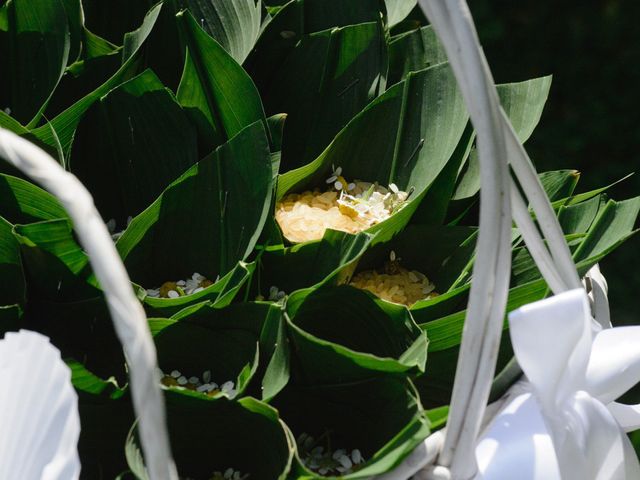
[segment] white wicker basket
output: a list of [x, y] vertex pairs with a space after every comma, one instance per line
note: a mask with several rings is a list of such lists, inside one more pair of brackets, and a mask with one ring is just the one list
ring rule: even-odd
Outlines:
[[[476, 131], [481, 169], [480, 224], [476, 260], [447, 428], [431, 435], [404, 463], [391, 473], [377, 477], [377, 480], [442, 478], [470, 479], [476, 475], [475, 446], [482, 427], [521, 386], [516, 386], [501, 400], [486, 407], [493, 378], [505, 311], [511, 262], [511, 223], [514, 219], [536, 263], [554, 294], [582, 286], [560, 227], [530, 160], [501, 108], [491, 74], [479, 44], [469, 10], [464, 0], [419, 0], [447, 53]], [[164, 406], [157, 376], [156, 352], [141, 305], [135, 297], [126, 272], [90, 195], [76, 177], [64, 171], [52, 158], [32, 144], [7, 131], [0, 130], [0, 154], [60, 199], [69, 213], [83, 248], [87, 251], [94, 271], [105, 293], [113, 320], [129, 364], [134, 407], [139, 419], [141, 442], [151, 478], [159, 480], [174, 480], [178, 477], [170, 450], [164, 414]], [[534, 212], [544, 240], [532, 220], [527, 203]], [[598, 310], [605, 311], [602, 295], [594, 293], [598, 300]]]

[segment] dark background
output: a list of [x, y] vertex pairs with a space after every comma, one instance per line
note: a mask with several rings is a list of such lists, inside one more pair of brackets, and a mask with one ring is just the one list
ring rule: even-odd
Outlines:
[[[609, 191], [610, 197], [620, 200], [640, 195], [640, 30], [637, 23], [640, 16], [640, 3], [636, 0], [468, 0], [488, 60], [497, 84], [553, 74], [551, 91], [540, 124], [525, 146], [539, 171], [568, 168], [582, 172], [577, 191], [585, 191], [609, 184], [632, 172], [637, 173]], [[633, 237], [600, 264], [609, 284], [613, 323], [640, 323], [637, 302], [640, 297], [640, 237]]]

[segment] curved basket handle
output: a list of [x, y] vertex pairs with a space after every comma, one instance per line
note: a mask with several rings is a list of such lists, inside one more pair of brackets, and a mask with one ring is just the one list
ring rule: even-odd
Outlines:
[[171, 455], [165, 416], [164, 401], [160, 390], [155, 346], [148, 328], [144, 311], [134, 294], [129, 278], [106, 227], [94, 205], [91, 195], [75, 176], [67, 172], [51, 157], [40, 148], [11, 132], [0, 128], [0, 155], [59, 199], [72, 220], [81, 245], [87, 253], [92, 267], [104, 293], [117, 335], [123, 347], [130, 373], [130, 381], [134, 408], [140, 422], [140, 436], [151, 480], [177, 480], [177, 471]]
[[[480, 203], [480, 228], [470, 296], [455, 380], [445, 442], [438, 461], [441, 466], [449, 467], [452, 478], [468, 479], [476, 474], [475, 444], [484, 415], [495, 368], [505, 310], [510, 269], [510, 222], [512, 214], [535, 261], [552, 290], [557, 293], [582, 286], [559, 224], [532, 164], [501, 107], [489, 67], [481, 48], [469, 9], [464, 0], [419, 0], [420, 5], [432, 24], [447, 54], [477, 133], [481, 178]], [[510, 175], [509, 160], [514, 173], [535, 213], [539, 225], [548, 242], [546, 246], [531, 218], [524, 200]]]

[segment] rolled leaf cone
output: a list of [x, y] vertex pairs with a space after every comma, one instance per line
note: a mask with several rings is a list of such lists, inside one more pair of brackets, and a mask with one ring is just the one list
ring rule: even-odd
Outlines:
[[288, 328], [292, 351], [292, 370], [300, 372], [299, 384], [307, 384], [307, 377], [312, 384], [339, 383], [352, 382], [384, 373], [406, 374], [424, 372], [428, 342], [426, 334], [420, 330], [405, 307], [375, 299], [370, 293], [349, 286], [325, 287], [314, 290], [298, 291], [289, 298], [287, 306]]
[[[264, 330], [271, 328], [270, 322], [278, 322], [281, 310], [278, 306], [268, 303], [238, 303], [222, 308], [204, 302], [184, 310], [168, 319], [150, 319], [150, 324], [158, 352], [158, 362], [165, 375], [173, 376], [176, 381], [179, 373], [186, 378], [196, 377], [202, 388], [198, 389], [191, 385], [181, 387], [180, 383], [172, 381], [167, 386], [166, 396], [192, 396], [197, 399], [211, 400], [223, 397], [235, 398], [246, 394], [246, 390], [256, 373], [260, 364], [266, 365], [270, 354], [266, 347], [262, 353], [260, 346]], [[223, 389], [222, 385], [228, 382], [233, 382], [232, 391]], [[257, 378], [253, 388], [259, 391]], [[212, 385], [211, 390], [206, 386]]]
[[[223, 399], [213, 402], [209, 402], [185, 396], [167, 396], [167, 418], [174, 456], [180, 475], [193, 478], [211, 478], [214, 472], [224, 472], [230, 468], [250, 477], [268, 480], [285, 480], [290, 472], [293, 459], [293, 447], [291, 435], [275, 409], [259, 401], [249, 397], [234, 401]], [[125, 448], [129, 468], [138, 480], [147, 480], [144, 462], [137, 443], [135, 425], [131, 431]], [[246, 448], [249, 443], [253, 448]]]
[[[339, 476], [346, 479], [362, 479], [389, 471], [410, 453], [429, 433], [428, 421], [410, 381], [402, 376], [383, 375], [351, 383], [324, 383], [314, 384], [312, 380], [301, 386], [293, 379], [283, 391], [274, 398], [273, 403], [297, 439], [304, 433], [316, 439], [324, 439], [332, 449], [360, 450], [363, 460], [352, 472]], [[298, 446], [296, 467], [299, 478], [318, 479], [326, 477], [305, 467], [302, 461], [300, 448]]]

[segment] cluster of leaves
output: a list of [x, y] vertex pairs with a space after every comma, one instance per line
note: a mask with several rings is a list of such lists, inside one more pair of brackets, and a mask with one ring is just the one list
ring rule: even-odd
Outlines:
[[[445, 55], [432, 30], [409, 0], [293, 0], [283, 5], [253, 0], [166, 0], [157, 4], [79, 0], [9, 0], [0, 6], [0, 56], [11, 74], [0, 77], [0, 124], [42, 146], [88, 186], [102, 215], [125, 231], [115, 243], [148, 315], [162, 370], [198, 375], [209, 369], [215, 378], [234, 381], [234, 392], [211, 395], [173, 387], [165, 389], [173, 452], [182, 475], [200, 479], [230, 467], [260, 479], [320, 477], [303, 465], [295, 439], [302, 433], [331, 439], [333, 446], [360, 449], [367, 462], [344, 478], [365, 478], [391, 470], [446, 417], [469, 291], [477, 230], [474, 226], [479, 179], [473, 129]], [[126, 468], [123, 446], [134, 421], [128, 392], [125, 363], [108, 315], [102, 291], [58, 201], [4, 164], [0, 164], [0, 276], [5, 286], [0, 293], [0, 332], [25, 327], [46, 333], [66, 356], [79, 397], [82, 426], [80, 449], [86, 478], [106, 478]], [[322, 184], [334, 165], [341, 165], [346, 176], [414, 190], [409, 203], [390, 218], [357, 236], [329, 230], [321, 241], [292, 245], [284, 241], [274, 218], [274, 203], [287, 193]], [[638, 199], [617, 202], [606, 199], [603, 189], [574, 195], [579, 175], [574, 170], [543, 173], [540, 178], [555, 207], [581, 274], [631, 235], [640, 204]], [[427, 274], [442, 295], [405, 308], [343, 284], [355, 271], [379, 267], [393, 249], [407, 266]], [[501, 101], [523, 143], [537, 126], [550, 86], [549, 77], [498, 86]], [[514, 228], [512, 279], [508, 310], [541, 298], [549, 291]], [[146, 291], [170, 280], [189, 278], [196, 271], [215, 281], [198, 293], [176, 298], [151, 298]], [[146, 477], [133, 430], [127, 441], [126, 460], [135, 477]], [[496, 396], [512, 381], [507, 368], [496, 378]], [[505, 367], [512, 355], [505, 338], [499, 368]], [[264, 301], [273, 285], [288, 295]]]

